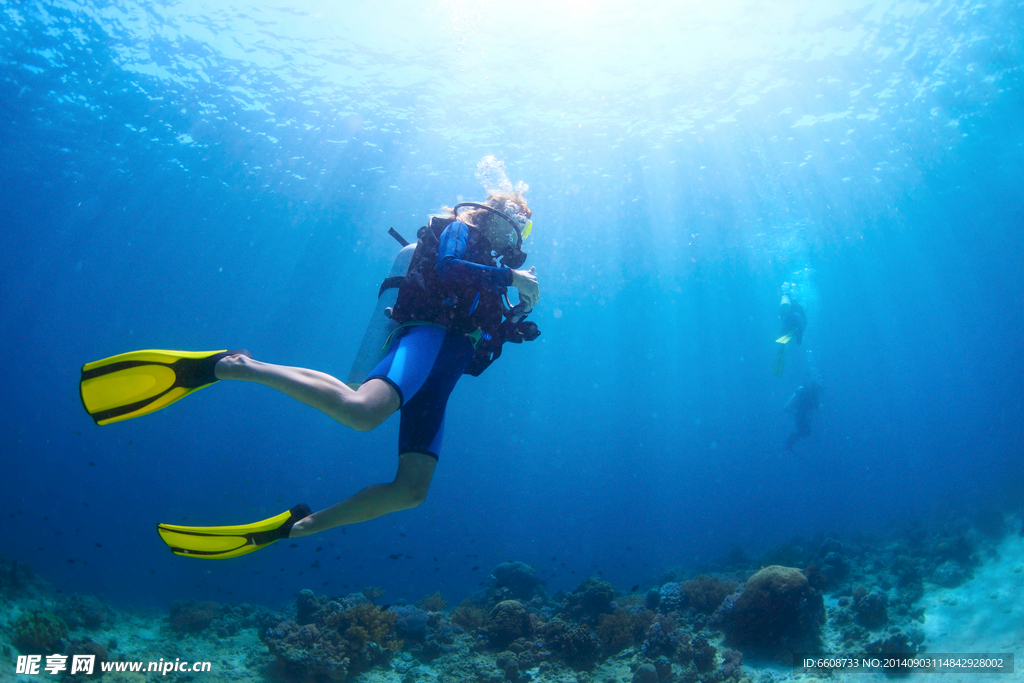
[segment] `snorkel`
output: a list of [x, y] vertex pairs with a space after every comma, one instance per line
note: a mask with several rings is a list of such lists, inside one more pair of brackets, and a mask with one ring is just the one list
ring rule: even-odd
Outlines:
[[[495, 208], [482, 203], [472, 202], [462, 202], [454, 205], [453, 212], [457, 218], [459, 208], [471, 207], [488, 211], [504, 219], [514, 230], [517, 237], [515, 244], [510, 246], [506, 252], [502, 252], [501, 264], [512, 269], [516, 269], [522, 266], [527, 258], [527, 254], [521, 250], [523, 240], [528, 237], [532, 229], [532, 221], [527, 217], [522, 229], [517, 221], [504, 212]], [[518, 217], [523, 215], [517, 212]]]

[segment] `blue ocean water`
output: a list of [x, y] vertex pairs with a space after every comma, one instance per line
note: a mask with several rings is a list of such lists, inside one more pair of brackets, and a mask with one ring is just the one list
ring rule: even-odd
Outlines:
[[[2, 547], [64, 591], [97, 594], [116, 604], [163, 605], [178, 597], [280, 604], [304, 587], [331, 594], [377, 584], [391, 601], [441, 590], [452, 602], [472, 593], [496, 564], [512, 558], [540, 566], [550, 593], [598, 573], [622, 590], [672, 568], [712, 565], [738, 546], [753, 558], [780, 544], [832, 534], [895, 534], [906, 524], [936, 524], [1020, 509], [1024, 436], [1022, 109], [1021, 2], [712, 3], [443, 3], [412, 9], [400, 2], [315, 3], [121, 2], [0, 3], [1, 336], [8, 363], [3, 378]], [[397, 247], [387, 228], [409, 236], [444, 204], [483, 197], [477, 164], [488, 155], [503, 161], [511, 181], [526, 181], [535, 227], [525, 247], [541, 281], [540, 340], [512, 347], [481, 378], [460, 381], [449, 406], [445, 445], [427, 502], [416, 509], [217, 563], [172, 556], [154, 532], [157, 521], [200, 525], [251, 522], [304, 501], [319, 509], [395, 473], [397, 417], [371, 434], [356, 433], [268, 388], [223, 382], [143, 419], [97, 428], [80, 405], [75, 386], [82, 363], [129, 350], [249, 348], [259, 359], [346, 375]], [[788, 349], [785, 376], [772, 376], [782, 283], [794, 283], [810, 318], [803, 344]], [[816, 377], [825, 386], [811, 436], [784, 450], [794, 420], [782, 408], [796, 388]]]

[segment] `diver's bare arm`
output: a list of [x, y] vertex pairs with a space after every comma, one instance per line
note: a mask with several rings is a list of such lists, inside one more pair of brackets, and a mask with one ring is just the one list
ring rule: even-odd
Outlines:
[[393, 482], [369, 486], [344, 501], [308, 516], [294, 525], [289, 534], [290, 539], [305, 536], [338, 526], [352, 524], [375, 518], [389, 513], [416, 507], [424, 500], [437, 462], [432, 456], [420, 453], [405, 453], [400, 456], [399, 469]]
[[244, 356], [227, 356], [216, 363], [215, 372], [218, 379], [250, 381], [266, 385], [323, 412], [340, 423], [360, 431], [372, 430], [401, 406], [397, 391], [382, 379], [371, 380], [361, 385], [357, 391], [352, 389], [336, 378], [323, 372], [302, 368], [269, 364]]

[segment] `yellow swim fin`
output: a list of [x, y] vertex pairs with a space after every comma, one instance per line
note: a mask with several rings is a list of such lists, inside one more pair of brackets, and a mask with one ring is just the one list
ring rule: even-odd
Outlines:
[[307, 504], [298, 504], [290, 510], [270, 518], [250, 524], [215, 527], [192, 527], [164, 524], [158, 524], [157, 529], [162, 539], [176, 555], [206, 559], [223, 559], [241, 556], [262, 548], [288, 536], [289, 532], [295, 523], [311, 514], [311, 510]]
[[783, 345], [787, 343], [794, 337], [794, 333], [788, 333], [779, 337], [776, 342]]
[[80, 395], [84, 407], [97, 424], [103, 425], [144, 415], [165, 407], [198, 389], [218, 381], [213, 368], [221, 358], [232, 355], [252, 355], [244, 350], [196, 352], [161, 350], [143, 350], [121, 354], [84, 365], [81, 370]]
[[773, 374], [777, 377], [783, 377], [785, 366], [785, 344], [780, 342], [779, 349], [776, 356], [773, 368]]

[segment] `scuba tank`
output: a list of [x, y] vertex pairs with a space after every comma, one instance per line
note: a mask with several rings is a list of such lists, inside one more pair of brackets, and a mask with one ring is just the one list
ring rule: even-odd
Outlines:
[[397, 300], [399, 288], [406, 275], [417, 243], [409, 243], [392, 228], [388, 232], [403, 246], [395, 258], [388, 276], [381, 285], [378, 296], [378, 301], [370, 320], [346, 381], [347, 385], [354, 389], [358, 388], [384, 355], [384, 347], [390, 337], [399, 326], [389, 315]]

